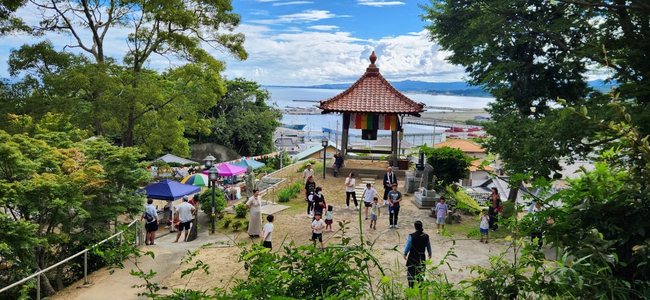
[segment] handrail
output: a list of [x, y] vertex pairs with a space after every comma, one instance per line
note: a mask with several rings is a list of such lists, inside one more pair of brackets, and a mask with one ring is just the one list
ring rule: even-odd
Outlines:
[[[117, 236], [123, 234], [125, 230], [123, 230], [97, 243], [91, 247], [83, 250], [45, 269], [31, 275], [21, 280], [10, 285], [0, 289], [0, 293], [4, 292], [23, 283], [48, 271], [81, 255], [85, 254], [93, 248], [100, 245]], [[127, 225], [127, 228], [131, 227], [134, 224], [140, 221], [136, 219]], [[84, 268], [85, 277], [87, 272], [87, 270], [85, 265]], [[40, 293], [38, 293], [37, 298], [40, 298]], [[40, 289], [40, 284], [36, 287]]]

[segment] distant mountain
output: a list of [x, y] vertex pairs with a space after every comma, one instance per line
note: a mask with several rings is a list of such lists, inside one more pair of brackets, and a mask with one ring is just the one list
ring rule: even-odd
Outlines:
[[[417, 92], [430, 94], [451, 95], [456, 95], [482, 97], [491, 97], [491, 95], [476, 86], [472, 86], [465, 82], [430, 82], [406, 80], [404, 81], [394, 81], [390, 83], [397, 89], [402, 92]], [[329, 89], [346, 89], [353, 83], [340, 83], [338, 84], [329, 84], [306, 86], [264, 86], [267, 87], [296, 88]], [[600, 91], [608, 91], [611, 85], [603, 80], [594, 80], [588, 82], [589, 86]], [[616, 86], [616, 81], [611, 83]]]

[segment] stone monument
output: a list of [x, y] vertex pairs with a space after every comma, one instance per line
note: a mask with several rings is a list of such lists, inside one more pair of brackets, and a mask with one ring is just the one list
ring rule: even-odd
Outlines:
[[253, 191], [256, 187], [255, 186], [255, 175], [253, 171], [253, 167], [252, 166], [248, 166], [245, 179], [246, 187], [246, 199], [247, 199], [253, 196]]
[[414, 193], [413, 203], [419, 208], [431, 208], [436, 206], [439, 201], [439, 197], [434, 189], [435, 184], [434, 180], [433, 167], [429, 164], [424, 164], [423, 170], [416, 170], [414, 173], [418, 186], [416, 191]]

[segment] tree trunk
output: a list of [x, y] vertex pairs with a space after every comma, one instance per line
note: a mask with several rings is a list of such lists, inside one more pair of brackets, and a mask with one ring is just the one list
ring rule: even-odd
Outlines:
[[[41, 271], [43, 269], [48, 267], [46, 266], [45, 265], [44, 252], [41, 247], [38, 247], [36, 251], [35, 252], [35, 256], [37, 267], [38, 265], [37, 271]], [[40, 276], [41, 281], [41, 285], [48, 296], [54, 295], [56, 292], [52, 286], [48, 278], [45, 273]]]
[[133, 134], [135, 123], [135, 115], [133, 109], [132, 107], [128, 117], [127, 123], [124, 128], [122, 134], [122, 146], [125, 147], [131, 147], [134, 145]]
[[513, 202], [517, 200], [518, 193], [519, 189], [523, 186], [523, 182], [521, 181], [519, 181], [517, 187], [515, 187], [511, 188], [507, 199], [509, 200], [507, 201], [513, 201]]

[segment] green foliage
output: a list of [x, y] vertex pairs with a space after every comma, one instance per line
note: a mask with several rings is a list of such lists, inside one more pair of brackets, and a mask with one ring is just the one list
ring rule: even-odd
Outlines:
[[294, 198], [300, 194], [302, 193], [303, 187], [300, 183], [301, 182], [296, 182], [291, 185], [287, 187], [282, 189], [276, 194], [279, 202], [287, 202], [291, 199]]
[[232, 229], [236, 231], [240, 229], [241, 227], [242, 229], [243, 224], [242, 220], [235, 220], [231, 225]]
[[223, 222], [223, 228], [227, 229], [233, 221], [233, 217], [229, 215], [228, 215], [224, 217]]
[[459, 149], [448, 147], [432, 148], [425, 146], [419, 147], [425, 154], [427, 161], [433, 168], [434, 175], [438, 181], [440, 181], [442, 186], [446, 186], [457, 182], [460, 180], [468, 177], [469, 168], [473, 159], [467, 156], [464, 152]]
[[287, 153], [283, 151], [281, 156], [277, 155], [274, 157], [270, 157], [261, 159], [258, 161], [265, 163], [265, 166], [259, 169], [257, 173], [271, 173], [275, 171], [280, 169], [280, 160], [282, 157], [282, 168], [286, 167], [292, 164], [293, 162]]
[[463, 122], [467, 125], [481, 126], [485, 126], [487, 124], [491, 122], [487, 121], [481, 121], [470, 119], [466, 120]]
[[506, 219], [516, 215], [517, 211], [516, 209], [516, 205], [514, 201], [504, 201], [503, 203], [502, 201], [503, 210], [501, 214], [501, 217]]
[[306, 168], [307, 164], [311, 164], [312, 166], [312, 170], [317, 164], [316, 160], [310, 159], [307, 161], [302, 163], [302, 164], [297, 170], [298, 173], [302, 173]]
[[[200, 203], [202, 209], [206, 215], [211, 216], [212, 210], [212, 187], [200, 193], [199, 198]], [[215, 187], [215, 214], [218, 215], [222, 213], [227, 205], [227, 201], [225, 196], [221, 190]]]
[[245, 218], [248, 212], [248, 209], [244, 203], [239, 203], [239, 204], [235, 206], [235, 214], [237, 218]]
[[[0, 234], [0, 256], [8, 261], [21, 262], [10, 268], [0, 270], [2, 280], [16, 280], [15, 274], [26, 274], [39, 268], [44, 269], [60, 259], [71, 255], [109, 232], [107, 226], [118, 216], [138, 216], [143, 208], [143, 197], [133, 193], [150, 180], [150, 174], [139, 161], [144, 157], [135, 149], [112, 146], [102, 139], [80, 142], [67, 141], [62, 139], [50, 140], [54, 145], [70, 145], [70, 148], [59, 148], [21, 133], [11, 135], [0, 130], [0, 205], [8, 209], [0, 213], [3, 228]], [[80, 268], [71, 266], [74, 262], [56, 267], [56, 284], [49, 284], [49, 277], [43, 277], [46, 295], [55, 291], [49, 287], [59, 290], [79, 278]], [[98, 261], [90, 268], [98, 268], [104, 265], [102, 261]], [[61, 133], [60, 138], [69, 133]]]
[[472, 198], [470, 196], [459, 190], [455, 191], [452, 185], [446, 187], [447, 192], [453, 199], [457, 200], [456, 205], [457, 208], [465, 210], [469, 213], [476, 214], [480, 213], [482, 210], [481, 206]]
[[[203, 138], [228, 147], [245, 156], [251, 156], [271, 153], [273, 146], [273, 133], [280, 124], [281, 114], [277, 109], [267, 105], [265, 101], [270, 98], [270, 94], [257, 83], [240, 78], [225, 81], [226, 93], [211, 110], [210, 116], [211, 124], [211, 134]], [[202, 135], [196, 135], [197, 140]], [[285, 157], [285, 166], [287, 157]]]

